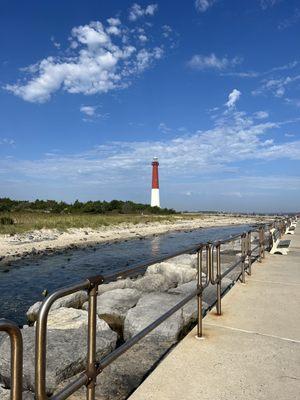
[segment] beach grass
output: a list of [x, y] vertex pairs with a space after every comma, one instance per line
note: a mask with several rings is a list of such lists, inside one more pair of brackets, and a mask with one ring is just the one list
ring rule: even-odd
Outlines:
[[[191, 215], [160, 215], [114, 214], [59, 214], [36, 212], [5, 212], [0, 213], [0, 234], [14, 234], [43, 229], [56, 229], [60, 231], [65, 231], [71, 228], [87, 228], [96, 229], [104, 226], [117, 225], [123, 223], [130, 223], [134, 224], [143, 223], [148, 223], [160, 221], [174, 221], [180, 219], [188, 219], [199, 218], [199, 216]], [[10, 224], [8, 219], [12, 219], [13, 224]]]

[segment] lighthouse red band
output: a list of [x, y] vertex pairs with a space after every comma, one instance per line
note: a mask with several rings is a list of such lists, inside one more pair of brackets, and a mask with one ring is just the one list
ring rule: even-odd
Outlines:
[[157, 159], [154, 159], [152, 163], [152, 189], [159, 189], [159, 184], [158, 169], [159, 163]]
[[158, 158], [156, 157], [154, 157], [152, 163], [152, 182], [151, 201], [151, 206], [154, 207], [160, 207], [159, 185], [159, 178], [158, 169], [159, 165]]

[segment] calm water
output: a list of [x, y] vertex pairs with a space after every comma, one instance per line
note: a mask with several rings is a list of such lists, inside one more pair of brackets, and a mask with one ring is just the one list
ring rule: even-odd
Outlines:
[[105, 274], [124, 269], [128, 266], [132, 266], [136, 263], [149, 260], [155, 257], [169, 254], [191, 246], [203, 241], [220, 239], [244, 231], [247, 226], [241, 226], [205, 229], [185, 232], [175, 232], [145, 239], [129, 240], [124, 242], [98, 245], [92, 248], [71, 250], [66, 251], [61, 254], [43, 256], [14, 262], [9, 267], [0, 265], [0, 318], [9, 318], [21, 325], [26, 323], [25, 313], [30, 306], [37, 301], [43, 299], [41, 293], [45, 288], [50, 293], [57, 289], [79, 281], [89, 276], [99, 274]]

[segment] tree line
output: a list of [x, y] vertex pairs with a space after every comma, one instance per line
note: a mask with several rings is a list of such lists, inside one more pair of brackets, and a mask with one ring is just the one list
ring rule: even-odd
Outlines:
[[68, 214], [75, 213], [104, 214], [143, 214], [141, 213], [150, 214], [175, 214], [176, 210], [166, 208], [152, 207], [148, 204], [137, 203], [130, 201], [113, 200], [109, 202], [105, 201], [93, 201], [81, 202], [77, 199], [74, 203], [58, 202], [54, 200], [41, 200], [37, 199], [34, 201], [13, 200], [9, 198], [0, 198], [0, 212], [35, 212], [39, 211], [39, 212]]

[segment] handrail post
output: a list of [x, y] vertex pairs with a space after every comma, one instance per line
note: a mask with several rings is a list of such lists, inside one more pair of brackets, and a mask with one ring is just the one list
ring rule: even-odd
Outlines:
[[217, 303], [216, 307], [217, 315], [221, 315], [221, 258], [220, 251], [221, 245], [219, 244], [218, 243], [216, 247], [217, 255]]
[[262, 260], [265, 256], [264, 247], [264, 229], [265, 228], [261, 227], [259, 229], [259, 262], [262, 262]]
[[[58, 290], [45, 299], [39, 311], [36, 325], [35, 346], [35, 394], [36, 400], [48, 400], [48, 397], [46, 389], [46, 365], [47, 343], [47, 320], [50, 309], [53, 303], [60, 298], [80, 290], [87, 290], [90, 286], [90, 280], [86, 280], [86, 281]], [[85, 384], [87, 377], [84, 380], [78, 387], [78, 388]], [[60, 397], [64, 399], [74, 392], [74, 390], [64, 397]]]
[[97, 302], [98, 288], [98, 284], [94, 282], [90, 282], [90, 287], [88, 291], [89, 298], [88, 313], [88, 342], [87, 363], [87, 367], [86, 371], [88, 378], [86, 397], [87, 400], [95, 400], [95, 391], [97, 371], [96, 364], [96, 344], [97, 322]]
[[245, 275], [245, 269], [246, 251], [246, 234], [244, 233], [241, 237], [241, 265], [242, 279], [242, 283], [244, 283], [246, 282]]
[[265, 256], [265, 231], [263, 226], [262, 228], [262, 257], [264, 260]]
[[252, 259], [251, 240], [251, 231], [247, 233], [247, 250], [246, 254], [248, 259], [248, 272], [251, 277], [252, 269]]
[[197, 297], [197, 311], [198, 315], [197, 334], [197, 338], [201, 338], [203, 333], [202, 308], [202, 251], [202, 247], [198, 250], [197, 255], [197, 291], [198, 289]]
[[4, 331], [8, 334], [10, 338], [11, 348], [11, 392], [10, 396], [11, 400], [22, 400], [22, 383], [23, 361], [23, 343], [21, 331], [19, 327], [14, 323], [8, 320], [4, 319], [0, 319], [0, 331]]

